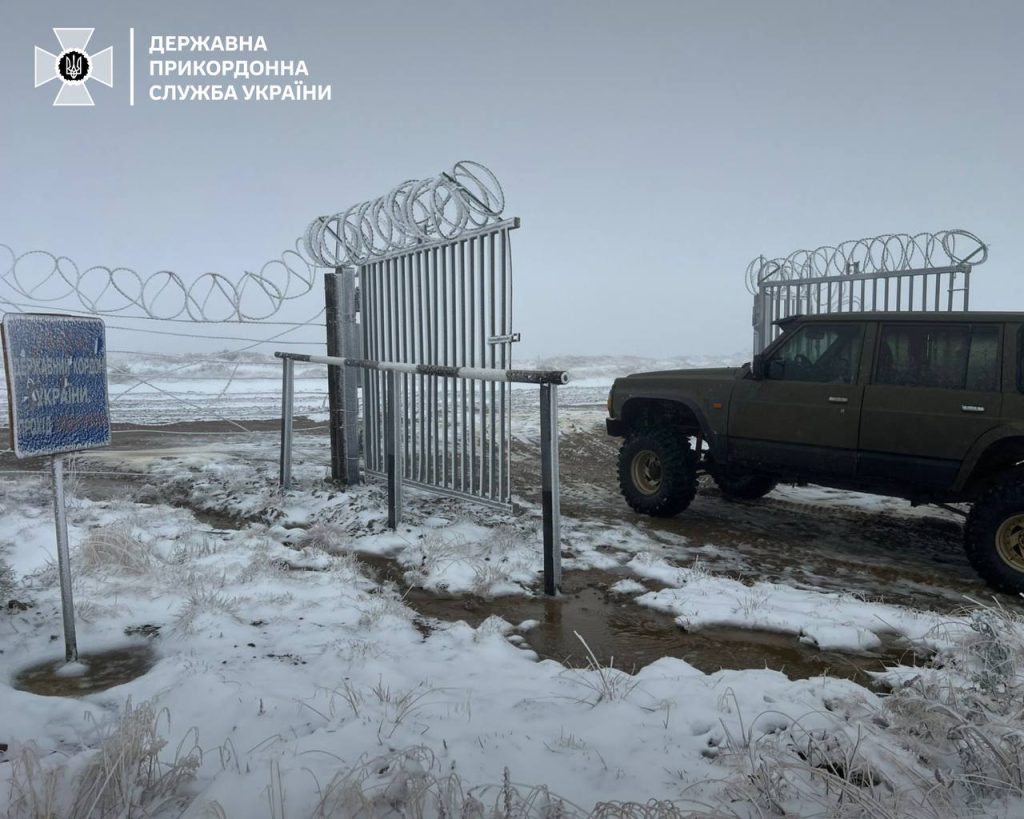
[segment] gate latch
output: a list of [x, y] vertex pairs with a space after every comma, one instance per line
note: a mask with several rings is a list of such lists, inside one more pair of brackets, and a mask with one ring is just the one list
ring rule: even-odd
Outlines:
[[521, 334], [517, 332], [509, 334], [489, 337], [487, 342], [492, 345], [496, 345], [516, 342], [520, 342], [521, 338]]

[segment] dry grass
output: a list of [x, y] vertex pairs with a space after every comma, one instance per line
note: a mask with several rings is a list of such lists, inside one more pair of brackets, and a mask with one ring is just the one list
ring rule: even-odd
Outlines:
[[65, 768], [44, 763], [45, 758], [31, 742], [20, 749], [12, 764], [8, 819], [148, 819], [162, 815], [178, 815], [189, 800], [181, 791], [193, 778], [201, 762], [201, 753], [195, 742], [195, 732], [189, 732], [169, 759], [160, 757], [167, 743], [160, 735], [161, 724], [169, 721], [166, 712], [158, 712], [147, 702], [134, 707], [129, 698], [117, 720], [108, 727], [97, 727], [98, 746], [87, 764], [69, 781]]
[[587, 642], [577, 631], [573, 632], [584, 648], [587, 658], [587, 669], [574, 670], [570, 672], [579, 684], [590, 691], [591, 695], [585, 701], [594, 706], [601, 702], [613, 702], [627, 699], [639, 684], [635, 677], [621, 670], [614, 668], [614, 659], [612, 657], [608, 666], [603, 666], [599, 661]]
[[0, 553], [0, 606], [5, 608], [16, 586], [16, 578], [12, 569], [8, 562], [4, 559], [2, 550]]
[[808, 720], [777, 722], [766, 732], [763, 723], [782, 716], [768, 711], [747, 723], [738, 715], [739, 730], [725, 729], [726, 739], [717, 758], [734, 770], [726, 792], [728, 797], [766, 816], [791, 815], [886, 819], [945, 819], [952, 817], [1016, 815], [1024, 800], [1024, 618], [999, 606], [974, 605], [956, 625], [959, 632], [954, 647], [936, 656], [931, 664], [875, 705], [851, 700], [831, 704], [831, 711], [808, 715]]
[[[651, 800], [644, 802], [600, 802], [591, 811], [559, 796], [544, 785], [537, 786], [513, 782], [510, 770], [505, 767], [501, 783], [468, 787], [451, 767], [445, 772], [429, 748], [416, 746], [370, 759], [349, 770], [338, 772], [323, 789], [318, 786], [319, 800], [309, 819], [533, 819], [736, 819], [737, 813], [682, 802]], [[224, 818], [224, 812], [212, 814]]]
[[466, 789], [455, 772], [435, 773], [440, 766], [430, 749], [417, 746], [371, 759], [352, 769], [340, 772], [322, 789], [311, 819], [382, 819], [389, 816], [416, 819], [448, 817], [466, 819], [549, 819], [587, 816], [585, 811], [554, 796], [545, 787], [531, 788], [512, 783], [507, 768], [502, 785]]
[[129, 522], [119, 522], [91, 533], [78, 547], [75, 566], [86, 572], [101, 573], [113, 571], [136, 575], [146, 574], [163, 562], [153, 550], [152, 546], [135, 535], [136, 527]]
[[190, 578], [190, 586], [184, 603], [177, 613], [171, 631], [177, 636], [182, 637], [197, 633], [200, 621], [207, 616], [226, 616], [239, 622], [239, 603], [236, 599], [209, 587], [197, 578]]
[[320, 521], [313, 524], [296, 543], [297, 548], [301, 549], [310, 548], [333, 555], [344, 555], [350, 551], [351, 536], [339, 525], [329, 522]]

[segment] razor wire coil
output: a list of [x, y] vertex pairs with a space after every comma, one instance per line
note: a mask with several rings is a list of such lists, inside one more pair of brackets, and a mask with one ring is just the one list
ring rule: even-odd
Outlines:
[[0, 306], [29, 302], [43, 306], [77, 302], [77, 310], [97, 315], [175, 321], [240, 323], [264, 321], [277, 313], [287, 301], [306, 295], [314, 286], [317, 266], [328, 267], [362, 263], [386, 254], [436, 240], [450, 240], [499, 221], [506, 202], [498, 178], [481, 163], [460, 160], [449, 170], [429, 179], [405, 181], [384, 196], [314, 220], [292, 250], [263, 265], [258, 272], [244, 272], [235, 280], [216, 272], [203, 273], [190, 282], [168, 269], [144, 275], [131, 268], [96, 265], [83, 270], [73, 259], [41, 250], [20, 253], [0, 242]]
[[315, 264], [327, 267], [363, 264], [393, 252], [409, 249], [430, 241], [454, 240], [465, 233], [485, 227], [498, 221], [505, 206], [504, 194], [496, 175], [483, 165], [472, 161], [459, 161], [449, 170], [429, 179], [405, 181], [383, 196], [354, 205], [343, 211], [313, 220], [305, 233], [305, 252]]
[[287, 301], [306, 295], [314, 287], [316, 269], [302, 254], [300, 242], [296, 242], [296, 249], [284, 251], [280, 258], [269, 261], [256, 272], [245, 271], [235, 281], [220, 273], [204, 272], [189, 283], [179, 274], [166, 270], [144, 275], [131, 268], [96, 265], [82, 270], [73, 259], [36, 249], [18, 254], [10, 246], [0, 243], [0, 307], [26, 301], [41, 305], [76, 302], [82, 312], [98, 315], [176, 321], [241, 323], [262, 321], [276, 314]]
[[924, 232], [914, 234], [894, 233], [843, 242], [837, 245], [795, 251], [787, 256], [770, 259], [760, 256], [751, 261], [746, 270], [746, 283], [749, 293], [756, 295], [764, 282], [789, 281], [796, 282], [854, 274], [882, 274], [939, 267], [982, 264], [988, 258], [988, 246], [972, 233], [961, 229], [952, 229], [932, 233]]

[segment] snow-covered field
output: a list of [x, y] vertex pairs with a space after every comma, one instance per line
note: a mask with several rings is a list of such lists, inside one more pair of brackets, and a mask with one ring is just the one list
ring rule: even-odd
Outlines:
[[[863, 654], [894, 646], [932, 659], [919, 667], [894, 664], [868, 687], [829, 675], [796, 680], [777, 670], [728, 668], [709, 673], [670, 655], [628, 674], [595, 651], [590, 662], [565, 664], [534, 653], [529, 635], [544, 624], [500, 617], [502, 604], [540, 596], [540, 521], [537, 497], [521, 494], [515, 515], [410, 491], [403, 526], [388, 531], [383, 489], [374, 483], [342, 491], [328, 484], [324, 431], [316, 427], [296, 435], [293, 490], [277, 489], [277, 437], [273, 431], [118, 433], [113, 447], [75, 457], [68, 509], [79, 647], [84, 657], [127, 647], [152, 665], [143, 675], [85, 697], [45, 696], [14, 687], [23, 669], [40, 664], [61, 668], [63, 649], [51, 502], [46, 477], [0, 455], [0, 555], [10, 564], [0, 617], [0, 804], [10, 817], [366, 817], [733, 816], [1012, 817], [1024, 815], [1022, 668], [1024, 629], [1019, 610], [964, 602], [964, 613], [934, 612], [863, 599], [862, 595], [731, 577], [683, 554], [716, 549], [648, 530], [624, 510], [620, 519], [568, 514], [563, 520], [564, 572], [605, 576], [616, 607], [672, 616], [681, 630], [767, 629], [811, 651]], [[111, 378], [112, 411], [124, 423], [273, 419], [281, 389], [272, 362], [228, 362], [224, 368], [135, 358]], [[562, 390], [562, 427], [567, 436], [595, 428], [615, 368], [645, 368], [637, 362], [582, 362], [578, 384]], [[864, 496], [807, 489], [782, 490], [826, 515], [854, 506], [868, 514], [920, 515]], [[493, 610], [484, 620], [431, 617], [414, 608], [411, 590]], [[513, 423], [516, 440], [526, 447], [536, 440], [535, 394], [516, 390]], [[322, 372], [299, 372], [299, 413], [317, 419], [324, 410]], [[546, 617], [557, 619], [567, 600], [548, 603]], [[104, 670], [103, 658], [93, 660], [85, 679]], [[580, 646], [594, 640], [581, 625]]]

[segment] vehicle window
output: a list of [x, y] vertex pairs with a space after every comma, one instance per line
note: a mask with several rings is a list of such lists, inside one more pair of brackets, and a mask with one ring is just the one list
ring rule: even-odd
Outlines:
[[855, 383], [857, 375], [864, 325], [844, 323], [835, 325], [813, 324], [802, 326], [774, 352], [769, 357], [766, 368], [766, 378], [773, 380], [801, 381], [823, 383]]
[[882, 326], [877, 357], [875, 383], [891, 385], [990, 391], [998, 390], [999, 328], [991, 325], [939, 324], [897, 324]]
[[1000, 340], [998, 327], [994, 325], [974, 325], [972, 329], [971, 343], [966, 376], [966, 389], [977, 391], [997, 391], [999, 387]]

